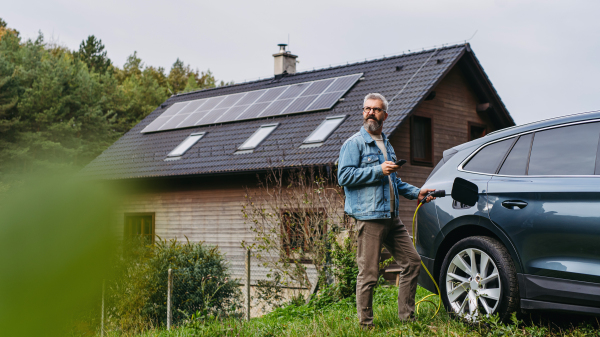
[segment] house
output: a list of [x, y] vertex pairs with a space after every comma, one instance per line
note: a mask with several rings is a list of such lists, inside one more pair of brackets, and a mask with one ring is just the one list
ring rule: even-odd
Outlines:
[[[232, 257], [242, 255], [241, 240], [252, 241], [252, 235], [240, 214], [244, 199], [244, 186], [256, 186], [256, 172], [263, 172], [274, 166], [286, 169], [302, 166], [336, 165], [342, 143], [362, 126], [362, 106], [365, 95], [372, 92], [382, 93], [390, 101], [389, 114], [383, 130], [390, 138], [398, 157], [409, 160], [399, 173], [402, 179], [416, 186], [421, 186], [446, 149], [484, 135], [488, 132], [515, 125], [468, 43], [351, 64], [304, 72], [296, 72], [296, 56], [285, 50], [285, 44], [275, 56], [275, 75], [271, 78], [176, 95], [171, 97], [87, 166], [84, 174], [104, 179], [144, 182], [144, 190], [128, 197], [123, 209], [122, 223], [124, 235], [142, 235], [204, 242], [215, 245]], [[402, 199], [400, 203], [400, 216], [405, 224], [410, 224], [416, 202]]]

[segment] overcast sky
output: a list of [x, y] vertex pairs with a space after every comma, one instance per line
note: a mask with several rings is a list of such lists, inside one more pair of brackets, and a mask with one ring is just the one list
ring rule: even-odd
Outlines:
[[517, 124], [568, 114], [600, 109], [599, 87], [600, 71], [600, 1], [503, 0], [489, 1], [484, 0], [340, 1], [311, 0], [295, 1], [129, 1], [125, 0], [81, 1], [70, 0], [16, 1], [0, 0], [0, 16], [13, 28], [19, 30], [24, 38], [35, 38], [40, 30], [49, 39], [53, 38], [71, 49], [77, 49], [81, 41], [89, 35], [94, 35], [102, 40], [112, 61], [120, 67], [135, 50], [147, 65], [162, 66], [168, 70], [178, 57], [198, 70], [210, 69], [218, 80], [241, 82], [273, 75], [273, 54], [278, 51], [277, 43], [287, 43], [289, 34], [291, 52], [299, 56], [298, 71], [412, 51], [443, 44], [463, 42], [478, 32], [470, 41], [475, 53]]

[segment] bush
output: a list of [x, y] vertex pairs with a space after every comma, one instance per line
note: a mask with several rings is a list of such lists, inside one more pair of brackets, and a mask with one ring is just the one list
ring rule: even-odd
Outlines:
[[335, 284], [327, 285], [323, 277], [320, 281], [322, 288], [311, 301], [311, 305], [317, 308], [323, 308], [329, 305], [347, 299], [355, 303], [355, 295], [358, 272], [358, 268], [356, 260], [356, 244], [353, 232], [348, 231], [349, 235], [339, 242], [334, 233], [330, 233], [329, 242], [329, 252], [330, 262], [328, 266], [328, 273], [334, 276], [335, 280]]
[[173, 324], [177, 324], [192, 316], [202, 318], [210, 315], [221, 316], [230, 314], [238, 309], [239, 297], [238, 281], [231, 280], [224, 255], [215, 247], [208, 247], [201, 243], [181, 243], [174, 240], [160, 240], [151, 246], [135, 245], [118, 258], [119, 275], [110, 282], [107, 287], [108, 321], [109, 328], [130, 332], [139, 331], [166, 324], [167, 305], [168, 269], [173, 269]]

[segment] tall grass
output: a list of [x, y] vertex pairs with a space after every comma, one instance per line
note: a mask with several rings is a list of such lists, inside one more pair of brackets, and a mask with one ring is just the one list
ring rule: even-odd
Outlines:
[[[375, 329], [368, 331], [361, 330], [356, 317], [355, 304], [352, 298], [346, 299], [321, 309], [316, 309], [308, 305], [288, 305], [260, 318], [253, 319], [249, 322], [233, 319], [220, 320], [214, 319], [201, 322], [192, 326], [181, 326], [170, 331], [162, 330], [151, 330], [136, 336], [141, 337], [236, 336], [296, 336], [300, 337], [323, 336], [484, 336], [598, 336], [598, 323], [594, 317], [570, 316], [548, 314], [528, 317], [526, 321], [518, 321], [508, 325], [502, 324], [492, 318], [481, 324], [474, 325], [450, 318], [443, 309], [436, 317], [432, 317], [434, 310], [433, 306], [424, 306], [418, 314], [416, 322], [400, 322], [397, 317], [397, 287], [380, 287], [375, 290], [374, 301]], [[429, 294], [425, 289], [419, 287], [417, 297], [419, 299]]]

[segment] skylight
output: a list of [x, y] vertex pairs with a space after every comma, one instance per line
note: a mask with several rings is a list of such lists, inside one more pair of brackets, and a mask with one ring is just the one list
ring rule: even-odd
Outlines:
[[343, 115], [341, 116], [337, 116], [327, 117], [303, 142], [304, 144], [315, 143], [320, 143], [325, 141], [345, 119], [347, 116]]
[[206, 133], [205, 132], [201, 132], [199, 133], [193, 133], [191, 134], [181, 143], [173, 150], [168, 154], [168, 157], [177, 157], [181, 156], [190, 148], [200, 140]]
[[278, 123], [272, 124], [263, 125], [248, 138], [237, 150], [250, 150], [255, 148], [265, 139], [272, 133], [278, 125]]

